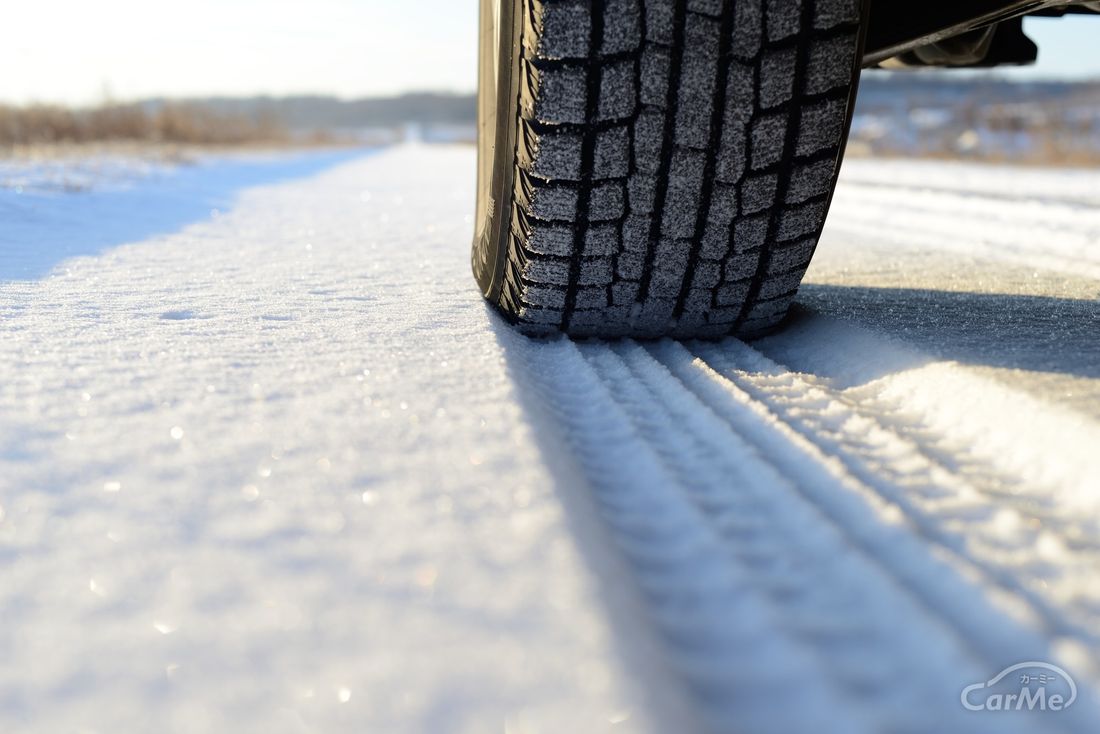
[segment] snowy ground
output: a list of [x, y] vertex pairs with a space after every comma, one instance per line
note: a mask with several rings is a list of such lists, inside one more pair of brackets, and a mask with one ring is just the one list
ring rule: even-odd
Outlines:
[[[1100, 175], [853, 160], [789, 330], [758, 343], [539, 343], [515, 335], [481, 303], [468, 271], [474, 149], [411, 146], [369, 154], [212, 164], [128, 186], [74, 193], [0, 190], [0, 731], [326, 732], [867, 731], [1096, 731], [1100, 714], [1100, 275]], [[1021, 661], [1048, 661], [1073, 674], [1079, 695], [1068, 710], [1033, 714], [966, 711], [959, 692]]]

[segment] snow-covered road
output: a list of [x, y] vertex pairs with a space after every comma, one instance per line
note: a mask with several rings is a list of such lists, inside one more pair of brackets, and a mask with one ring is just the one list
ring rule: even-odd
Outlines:
[[[411, 145], [356, 157], [335, 156], [242, 170], [212, 166], [165, 177], [136, 188], [74, 194], [0, 191], [0, 491], [0, 732], [597, 732], [601, 731], [1094, 732], [1100, 718], [1100, 174], [851, 160], [789, 329], [757, 343], [531, 341], [514, 333], [481, 302], [468, 270], [475, 151]], [[960, 692], [1025, 660], [1055, 664], [1074, 678], [1078, 697], [1061, 712], [967, 711]]]

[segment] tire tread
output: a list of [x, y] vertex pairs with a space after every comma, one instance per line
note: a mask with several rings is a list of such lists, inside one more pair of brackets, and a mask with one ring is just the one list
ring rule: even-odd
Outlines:
[[512, 210], [499, 308], [530, 334], [564, 331], [576, 336], [756, 336], [773, 328], [783, 318], [814, 251], [835, 181], [853, 89], [852, 62], [858, 46], [859, 0], [521, 0], [524, 16]]

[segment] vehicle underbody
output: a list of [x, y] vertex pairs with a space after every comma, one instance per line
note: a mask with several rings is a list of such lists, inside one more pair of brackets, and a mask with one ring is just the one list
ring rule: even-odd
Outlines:
[[975, 67], [1027, 64], [1035, 61], [1038, 47], [1023, 33], [1023, 17], [1028, 16], [1052, 16], [1100, 13], [1100, 2], [1074, 2], [1067, 0], [932, 0], [900, 3], [893, 0], [870, 0], [863, 66], [893, 68], [920, 66]]

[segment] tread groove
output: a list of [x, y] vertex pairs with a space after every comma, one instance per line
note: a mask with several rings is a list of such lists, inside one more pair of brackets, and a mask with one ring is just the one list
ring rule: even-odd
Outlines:
[[[598, 130], [591, 126], [583, 134], [581, 153], [581, 179], [577, 207], [577, 221], [574, 227], [573, 250], [570, 266], [570, 274], [561, 321], [563, 331], [567, 331], [575, 309], [585, 242], [589, 227], [589, 213], [591, 202], [593, 170], [596, 144], [599, 134]], [[599, 46], [603, 39], [605, 0], [592, 0], [590, 7], [589, 46], [592, 59], [585, 64], [586, 82], [586, 119], [590, 124], [597, 122], [603, 69]]]
[[653, 215], [649, 231], [645, 263], [638, 295], [639, 304], [647, 298], [652, 281], [652, 273], [656, 250], [657, 241], [660, 237], [664, 209], [667, 204], [668, 180], [674, 150], [673, 137], [679, 105], [679, 95], [687, 15], [687, 0], [675, 0], [673, 22], [673, 35], [676, 41], [670, 53], [668, 86], [664, 113], [661, 160], [657, 175], [657, 187], [654, 199], [662, 202], [659, 211]]
[[[767, 277], [771, 258], [770, 248], [765, 248], [760, 255], [752, 282], [732, 329], [736, 333], [749, 317]], [[800, 126], [788, 118], [781, 160], [781, 167], [788, 168], [794, 158]], [[807, 42], [797, 46], [793, 86], [800, 91], [808, 62], [810, 46]], [[775, 206], [770, 213], [765, 243], [774, 243], [777, 238], [780, 218], [784, 211], [783, 207]], [[802, 37], [812, 27], [814, 4], [809, 0], [801, 0], [801, 23], [798, 37]], [[781, 202], [785, 200], [788, 186], [787, 177], [779, 176], [774, 201]]]
[[718, 69], [708, 133], [708, 153], [703, 175], [703, 186], [693, 231], [693, 240], [684, 277], [673, 314], [674, 319], [679, 319], [683, 313], [689, 291], [693, 285], [697, 262], [702, 245], [702, 235], [709, 215], [714, 189], [714, 176], [726, 107], [727, 88], [730, 64], [735, 63], [731, 56], [733, 26], [735, 17], [733, 0], [728, 0], [722, 4], [722, 13], [719, 33]]

